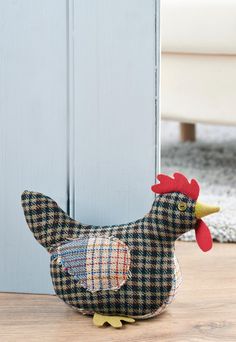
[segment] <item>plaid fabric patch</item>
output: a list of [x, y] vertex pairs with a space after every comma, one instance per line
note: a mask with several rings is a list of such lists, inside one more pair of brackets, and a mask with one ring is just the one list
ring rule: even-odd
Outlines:
[[92, 292], [103, 290], [117, 290], [124, 284], [128, 276], [130, 264], [130, 253], [127, 246], [120, 240], [103, 237], [90, 237], [75, 240], [62, 245], [57, 248], [57, 254], [53, 253], [52, 258], [58, 258], [65, 270], [77, 280], [78, 280], [80, 285]]
[[[102, 290], [91, 292], [80, 285], [73, 275], [69, 274], [55, 258], [51, 260], [51, 276], [56, 294], [69, 305], [81, 312], [91, 313], [95, 312], [103, 314], [132, 316], [138, 318], [146, 318], [158, 314], [166, 304], [171, 295], [175, 278], [174, 243], [180, 235], [194, 228], [197, 222], [194, 213], [195, 201], [180, 193], [170, 193], [161, 195], [156, 198], [149, 213], [139, 220], [127, 224], [102, 227], [82, 224], [72, 219], [57, 206], [56, 202], [40, 193], [25, 191], [22, 196], [22, 202], [27, 222], [36, 239], [51, 253], [56, 248], [74, 239], [86, 240], [104, 237], [108, 239], [116, 238], [126, 245], [130, 252], [130, 277], [128, 276], [124, 285], [117, 290]], [[187, 208], [183, 213], [177, 209], [179, 201], [186, 203]]]

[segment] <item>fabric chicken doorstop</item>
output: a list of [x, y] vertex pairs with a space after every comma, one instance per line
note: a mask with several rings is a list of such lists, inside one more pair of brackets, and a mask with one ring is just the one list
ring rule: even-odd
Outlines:
[[50, 198], [38, 192], [26, 191], [22, 194], [22, 205], [27, 223], [35, 238], [51, 255], [50, 269], [53, 284], [56, 294], [66, 303], [83, 314], [93, 315], [94, 325], [101, 326], [107, 323], [117, 328], [122, 326], [122, 321], [133, 322], [137, 319], [146, 319], [160, 314], [172, 301], [181, 282], [181, 276], [178, 262], [175, 253], [175, 241], [184, 233], [194, 229], [199, 247], [204, 251], [210, 250], [212, 246], [211, 233], [201, 217], [220, 211], [218, 207], [203, 204], [198, 201], [199, 191], [199, 185], [194, 179], [189, 182], [183, 174], [177, 172], [172, 177], [162, 174], [157, 176], [159, 183], [152, 186], [152, 190], [156, 195], [151, 210], [142, 218], [126, 224], [107, 226], [95, 226], [81, 223], [71, 218]]

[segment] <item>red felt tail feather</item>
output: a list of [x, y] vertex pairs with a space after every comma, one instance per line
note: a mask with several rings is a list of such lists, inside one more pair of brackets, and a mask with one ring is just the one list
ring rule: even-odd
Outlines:
[[196, 180], [192, 178], [191, 182], [188, 181], [186, 177], [182, 174], [178, 172], [174, 173], [173, 178], [167, 175], [161, 174], [157, 175], [157, 179], [159, 180], [159, 183], [152, 186], [151, 188], [153, 192], [160, 194], [168, 193], [173, 192], [180, 192], [192, 199], [195, 200], [198, 198], [200, 189], [198, 184]]

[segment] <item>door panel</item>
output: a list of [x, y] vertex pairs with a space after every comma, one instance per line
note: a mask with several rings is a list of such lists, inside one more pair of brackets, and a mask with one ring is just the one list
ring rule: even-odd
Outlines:
[[0, 230], [2, 235], [0, 239], [0, 291], [35, 292], [52, 292], [51, 282], [49, 274], [49, 258], [47, 253], [34, 239], [25, 222], [20, 203], [20, 195], [25, 189], [39, 191], [55, 198], [63, 208], [66, 208], [67, 184], [67, 144], [66, 130], [67, 118], [66, 111], [67, 107], [66, 90], [66, 11], [65, 2], [61, 0], [45, 1], [47, 0], [35, 1], [20, 0], [16, 1], [0, 1], [0, 7], [1, 27], [0, 32], [0, 166], [1, 170], [0, 185]]
[[158, 26], [158, 3], [152, 0], [91, 1], [83, 0], [74, 3], [74, 44], [73, 48], [74, 58], [74, 110], [73, 117], [74, 149], [71, 161], [71, 169], [75, 171], [71, 178], [74, 189], [72, 196], [75, 217], [83, 222], [97, 224], [115, 224], [136, 219], [143, 215], [149, 210], [152, 203], [153, 197], [150, 187], [153, 183], [157, 167], [158, 151], [156, 147], [157, 131], [157, 109], [156, 95], [158, 80], [156, 73], [156, 69], [158, 61], [158, 36], [156, 30]]
[[98, 224], [116, 224], [143, 216], [149, 209], [154, 198], [149, 187], [153, 184], [159, 161], [158, 126], [159, 13], [159, 0], [99, 0], [55, 0], [45, 1], [16, 0], [0, 2], [0, 201], [0, 291], [43, 293], [53, 293], [49, 272], [49, 255], [34, 239], [26, 224], [20, 204], [20, 194], [26, 189], [42, 192], [56, 200], [61, 207], [83, 222]]

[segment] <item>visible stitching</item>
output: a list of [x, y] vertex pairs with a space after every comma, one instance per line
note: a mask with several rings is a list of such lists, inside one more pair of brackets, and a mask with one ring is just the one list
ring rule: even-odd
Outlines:
[[[131, 275], [129, 270], [130, 266], [130, 252], [127, 245], [118, 239], [110, 236], [109, 237], [98, 235], [96, 236], [87, 236], [83, 239], [75, 239], [58, 247], [56, 252], [51, 255], [52, 260], [60, 258], [60, 262], [63, 268], [77, 280], [78, 280], [80, 285], [91, 292], [96, 292], [102, 290], [118, 290], [126, 281]], [[84, 268], [84, 272], [79, 273], [79, 272]], [[81, 257], [77, 254], [81, 252]]]

